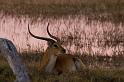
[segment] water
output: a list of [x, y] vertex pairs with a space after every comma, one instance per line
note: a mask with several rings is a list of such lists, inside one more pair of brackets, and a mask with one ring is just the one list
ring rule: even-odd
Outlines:
[[123, 25], [121, 24], [116, 25], [110, 22], [104, 22], [102, 23], [98, 21], [88, 21], [88, 19], [86, 17], [82, 16], [76, 16], [72, 18], [72, 16], [65, 17], [56, 19], [54, 18], [48, 18], [41, 20], [32, 22], [30, 18], [26, 17], [22, 17], [18, 18], [9, 16], [2, 16], [1, 14], [0, 25], [0, 37], [10, 39], [15, 44], [17, 48], [20, 52], [30, 50], [45, 50], [47, 46], [47, 45], [46, 41], [40, 40], [38, 40], [30, 36], [27, 29], [28, 28], [28, 24], [30, 25], [30, 29], [33, 34], [46, 37], [50, 37], [47, 35], [46, 28], [49, 21], [50, 25], [50, 32], [54, 35], [60, 38], [64, 41], [63, 45], [68, 51], [68, 53], [72, 53], [76, 52], [92, 54], [109, 55], [113, 55], [114, 51], [120, 52], [124, 51], [123, 49], [124, 45], [124, 42], [120, 42], [120, 43], [114, 46], [104, 46], [105, 44], [106, 39], [108, 40], [113, 39], [118, 36], [119, 40], [122, 36], [122, 39], [120, 40], [124, 40], [123, 38], [124, 32]]

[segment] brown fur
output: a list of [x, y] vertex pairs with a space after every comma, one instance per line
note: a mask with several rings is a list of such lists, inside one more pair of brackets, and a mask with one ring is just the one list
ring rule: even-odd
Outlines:
[[81, 60], [81, 59], [74, 56], [73, 55], [63, 54], [64, 55], [57, 56], [56, 65], [55, 63], [54, 70], [53, 69], [54, 73], [61, 74], [61, 73], [74, 72], [79, 71], [85, 68], [85, 66]]
[[69, 55], [66, 54], [66, 50], [62, 47], [60, 43], [61, 43], [59, 38], [55, 37], [56, 36], [51, 35], [48, 29], [49, 25], [49, 23], [48, 23], [47, 27], [47, 31], [48, 35], [52, 38], [40, 37], [35, 35], [31, 33], [30, 29], [29, 28], [29, 24], [28, 26], [28, 30], [30, 35], [35, 38], [37, 39], [44, 40], [48, 42], [48, 46], [45, 52], [41, 61], [39, 69], [41, 70], [41, 69], [45, 68], [45, 72], [52, 73], [57, 73], [59, 74], [65, 72], [72, 72], [80, 70], [80, 69], [82, 66], [83, 65], [84, 65], [80, 59], [79, 58], [75, 58], [75, 56]]
[[[56, 43], [55, 43], [49, 47], [48, 46], [44, 54], [39, 67], [39, 70], [42, 70], [44, 67], [46, 71], [46, 72], [50, 72], [50, 73], [52, 72], [48, 70], [52, 70], [52, 68], [50, 68], [55, 66], [51, 66], [55, 64], [57, 56], [58, 56], [65, 53], [64, 49], [60, 44]], [[50, 67], [49, 65], [49, 69], [47, 66], [50, 62], [51, 63], [52, 60], [53, 62], [53, 58], [55, 62], [52, 63]], [[57, 47], [54, 46], [57, 45]], [[45, 68], [46, 66], [48, 68]]]

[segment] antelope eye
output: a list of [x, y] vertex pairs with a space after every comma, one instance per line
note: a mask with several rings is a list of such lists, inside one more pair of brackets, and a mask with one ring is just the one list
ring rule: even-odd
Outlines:
[[52, 46], [57, 47], [59, 47], [55, 44]]

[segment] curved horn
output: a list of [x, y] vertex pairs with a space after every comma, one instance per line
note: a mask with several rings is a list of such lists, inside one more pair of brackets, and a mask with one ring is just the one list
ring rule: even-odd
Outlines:
[[49, 38], [41, 37], [35, 35], [31, 33], [30, 29], [29, 28], [29, 23], [28, 25], [28, 31], [31, 36], [35, 38], [48, 41], [55, 42], [55, 41]]
[[60, 42], [60, 39], [59, 38], [54, 36], [51, 34], [50, 35], [49, 28], [49, 24], [48, 22], [47, 28], [47, 32], [50, 37], [54, 39], [58, 42]]

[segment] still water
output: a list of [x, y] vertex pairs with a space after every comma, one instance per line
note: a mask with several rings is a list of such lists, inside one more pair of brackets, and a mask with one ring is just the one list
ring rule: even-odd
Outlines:
[[[0, 19], [0, 37], [10, 39], [15, 44], [19, 52], [30, 50], [42, 50], [46, 49], [47, 45], [46, 41], [40, 40], [38, 40], [30, 36], [27, 29], [29, 24], [31, 32], [36, 35], [46, 37], [48, 37], [46, 29], [48, 22], [50, 23], [49, 29], [51, 33], [52, 34], [60, 38], [64, 41], [63, 44], [63, 45], [68, 51], [68, 53], [78, 52], [83, 53], [95, 54], [106, 55], [113, 55], [113, 51], [123, 51], [123, 46], [124, 48], [123, 42], [113, 47], [107, 46], [103, 47], [104, 42], [106, 37], [110, 38], [110, 39], [115, 37], [124, 35], [124, 26], [121, 24], [116, 25], [110, 22], [102, 22], [102, 23], [98, 21], [88, 21], [88, 19], [87, 18], [83, 16], [79, 16], [71, 17], [71, 16], [59, 18], [58, 19], [52, 18], [46, 18], [41, 20], [33, 21], [29, 18], [27, 17], [20, 17], [20, 18], [9, 16], [2, 16], [1, 14]], [[100, 46], [98, 45], [99, 41], [101, 41]], [[112, 35], [111, 37], [109, 36]]]

